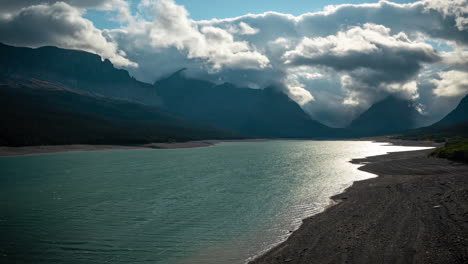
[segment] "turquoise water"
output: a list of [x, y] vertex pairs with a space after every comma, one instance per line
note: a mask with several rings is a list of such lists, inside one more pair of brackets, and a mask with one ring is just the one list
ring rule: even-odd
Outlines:
[[285, 239], [289, 233], [300, 225], [302, 219], [321, 211], [330, 203], [329, 197], [342, 191], [354, 181], [375, 176], [358, 170], [356, 165], [349, 163], [349, 159], [381, 154], [391, 151], [411, 150], [419, 148], [398, 147], [368, 142], [319, 141], [272, 141], [256, 142], [222, 143], [213, 147], [191, 149], [76, 152], [0, 158], [0, 263], [170, 263], [242, 263]]

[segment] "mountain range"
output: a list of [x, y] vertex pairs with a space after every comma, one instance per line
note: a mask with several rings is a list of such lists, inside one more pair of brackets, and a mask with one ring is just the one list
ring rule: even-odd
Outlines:
[[25, 80], [19, 79], [10, 79], [3, 77], [0, 80], [0, 104], [2, 108], [0, 116], [0, 145], [6, 146], [73, 144], [138, 144], [154, 142], [165, 142], [193, 140], [211, 138], [215, 139], [240, 138], [237, 134], [205, 124], [184, 119], [152, 106], [100, 96], [92, 95], [88, 93], [71, 90], [59, 85], [36, 79]]
[[[110, 61], [102, 59], [97, 55], [81, 51], [60, 49], [55, 47], [29, 48], [16, 47], [0, 44], [0, 99], [3, 107], [0, 117], [3, 126], [0, 130], [0, 145], [27, 145], [84, 143], [95, 144], [128, 144], [206, 139], [217, 139], [254, 137], [271, 138], [340, 138], [370, 136], [398, 133], [420, 126], [424, 118], [415, 108], [412, 102], [394, 97], [388, 97], [372, 106], [351, 123], [349, 127], [340, 129], [328, 127], [311, 118], [303, 109], [280, 89], [274, 86], [261, 89], [241, 88], [228, 83], [218, 84], [187, 77], [182, 70], [151, 84], [141, 82], [131, 77], [127, 71], [115, 68]], [[455, 109], [441, 124], [466, 120], [466, 97], [460, 105], [462, 110]]]
[[205, 81], [187, 78], [183, 75], [183, 71], [179, 71], [169, 77], [155, 83], [156, 90], [168, 110], [192, 120], [207, 122], [242, 134], [254, 137], [300, 138], [323, 137], [333, 135], [337, 131], [314, 120], [296, 103], [281, 91], [271, 87], [262, 89], [239, 88], [227, 83], [218, 85]]

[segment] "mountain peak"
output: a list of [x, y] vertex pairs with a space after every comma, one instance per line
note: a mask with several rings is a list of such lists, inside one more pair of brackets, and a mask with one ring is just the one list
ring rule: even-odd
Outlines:
[[414, 128], [420, 123], [423, 117], [414, 107], [412, 101], [399, 98], [395, 96], [389, 96], [384, 99], [376, 103], [363, 113], [350, 124], [349, 128], [355, 132], [358, 136], [382, 135], [395, 133]]

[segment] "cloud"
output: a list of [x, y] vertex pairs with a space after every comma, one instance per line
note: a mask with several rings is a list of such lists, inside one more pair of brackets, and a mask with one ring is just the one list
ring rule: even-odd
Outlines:
[[36, 47], [48, 45], [52, 45], [64, 48], [83, 50], [98, 54], [105, 58], [109, 59], [118, 66], [127, 67], [135, 67], [137, 64], [127, 59], [125, 53], [117, 48], [117, 44], [107, 41], [101, 33], [90, 21], [83, 18], [83, 11], [62, 2], [58, 2], [51, 5], [45, 4], [31, 6], [22, 8], [19, 12], [13, 14], [7, 18], [0, 19], [0, 41], [12, 45]]
[[295, 16], [273, 12], [267, 12], [263, 14], [250, 14], [234, 18], [199, 21], [198, 24], [211, 25], [225, 27], [242, 22], [247, 23], [251, 26], [260, 29], [260, 34], [253, 40], [256, 45], [267, 39], [276, 39], [280, 37], [293, 38], [328, 36], [344, 29], [342, 27], [360, 26], [367, 23], [382, 25], [391, 29], [393, 33], [404, 32], [412, 37], [423, 34], [433, 38], [454, 41], [464, 44], [468, 44], [467, 28], [457, 26], [457, 21], [466, 21], [468, 0], [425, 0], [407, 4], [399, 4], [386, 1], [370, 4], [347, 4], [335, 6], [328, 6], [323, 12], [305, 13], [299, 16]]
[[283, 82], [287, 89], [287, 92], [290, 97], [291, 98], [301, 105], [304, 105], [310, 102], [316, 100], [308, 89], [307, 91], [304, 81], [309, 80], [319, 79], [322, 75], [319, 73], [311, 73], [307, 70], [302, 69], [298, 69], [292, 69], [286, 74]]
[[430, 11], [435, 10], [444, 16], [444, 18], [451, 17], [454, 19], [456, 27], [459, 31], [466, 31], [468, 28], [468, 16], [467, 18], [468, 10], [468, 1], [464, 0], [454, 0], [450, 1], [438, 0], [431, 0], [433, 1], [425, 0], [425, 7], [427, 12], [432, 12]]
[[[11, 19], [24, 11], [23, 9], [39, 5], [46, 6], [51, 6], [57, 4], [64, 3], [80, 11], [83, 15], [87, 9], [94, 9], [102, 11], [116, 11], [116, 15], [112, 13], [112, 20], [116, 20], [122, 22], [128, 22], [132, 21], [133, 17], [131, 13], [129, 3], [124, 0], [12, 0], [0, 0], [0, 19]], [[106, 14], [104, 15], [108, 16], [111, 14]]]
[[332, 6], [328, 7], [326, 12], [319, 13], [305, 14], [300, 17], [300, 24], [305, 28], [311, 29], [322, 34], [327, 35], [329, 30], [337, 30], [344, 22], [348, 25], [356, 25], [368, 23], [383, 25], [392, 29], [393, 32], [405, 32], [410, 35], [426, 34], [431, 37], [455, 41], [461, 43], [468, 44], [468, 37], [465, 29], [453, 25], [464, 19], [467, 13], [466, 7], [468, 3], [468, 0], [441, 0], [425, 0], [407, 4], [398, 4], [387, 1], [381, 1], [374, 4], [349, 5]]
[[217, 82], [232, 82], [238, 85], [247, 85], [253, 87], [264, 86], [259, 84], [258, 79], [272, 79], [266, 75], [277, 70], [272, 68], [269, 59], [246, 40], [240, 40], [236, 38], [236, 34], [253, 35], [253, 28], [239, 23], [231, 26], [237, 30], [235, 34], [228, 28], [224, 28], [207, 25], [200, 25], [190, 18], [186, 9], [171, 0], [152, 1], [148, 0], [140, 3], [139, 9], [146, 12], [135, 18], [126, 28], [105, 31], [104, 34], [109, 41], [115, 43], [128, 54], [128, 58], [139, 63], [139, 68], [130, 71], [134, 76], [144, 81], [151, 82], [182, 68], [188, 68], [187, 73], [195, 77], [202, 78]]
[[[141, 51], [156, 50], [161, 52], [166, 49], [175, 48], [189, 60], [201, 59], [199, 62], [207, 62], [206, 68], [213, 71], [217, 71], [224, 67], [232, 67], [238, 69], [261, 69], [269, 66], [269, 59], [257, 51], [246, 41], [236, 41], [232, 35], [227, 30], [211, 26], [199, 26], [193, 20], [189, 19], [189, 14], [183, 6], [176, 5], [174, 1], [170, 0], [161, 0], [156, 2], [148, 1], [142, 3], [155, 12], [155, 19], [150, 22], [144, 21], [136, 22], [123, 30], [109, 31], [108, 33], [111, 39], [118, 39], [119, 43], [126, 47], [130, 46]], [[240, 24], [239, 32], [251, 34], [253, 29], [244, 24]], [[185, 65], [179, 65], [180, 68]]]
[[441, 97], [457, 97], [466, 95], [468, 92], [468, 73], [463, 71], [452, 70], [450, 71], [438, 73], [438, 79], [433, 79], [429, 81], [437, 86], [433, 91], [436, 96]]
[[441, 55], [444, 64], [459, 68], [462, 68], [466, 70], [464, 71], [468, 71], [468, 49], [466, 48], [457, 48], [457, 47], [452, 51], [446, 52], [442, 52]]
[[429, 44], [411, 41], [404, 32], [392, 35], [390, 29], [380, 25], [366, 24], [361, 27], [353, 27], [345, 31], [340, 31], [335, 35], [313, 38], [305, 38], [298, 44], [296, 48], [285, 53], [284, 58], [287, 64], [295, 66], [328, 67], [341, 74], [342, 87], [350, 96], [344, 100], [344, 104], [358, 104], [379, 99], [386, 94], [399, 94], [406, 98], [413, 99], [417, 97], [417, 86], [415, 82], [410, 80], [419, 72], [423, 63], [432, 63], [439, 60], [439, 56]]
[[17, 11], [23, 8], [28, 7], [35, 5], [41, 4], [46, 5], [51, 5], [59, 2], [63, 2], [78, 8], [91, 8], [110, 9], [112, 4], [113, 4], [114, 0], [38, 0], [0, 0], [0, 5], [2, 8], [2, 12], [8, 12]]
[[258, 33], [259, 31], [259, 29], [253, 28], [248, 24], [244, 22], [240, 22], [238, 26], [238, 27], [233, 26], [229, 31], [232, 33], [237, 33], [243, 35], [254, 35]]
[[298, 65], [320, 65], [329, 67], [339, 71], [350, 71], [362, 68], [368, 68], [377, 71], [391, 71], [388, 78], [395, 79], [407, 79], [408, 75], [412, 75], [419, 70], [421, 62], [433, 62], [437, 60], [438, 56], [431, 45], [425, 43], [412, 41], [402, 32], [395, 35], [390, 35], [390, 29], [380, 25], [370, 24], [366, 24], [361, 27], [353, 27], [345, 31], [340, 31], [335, 35], [331, 35], [326, 37], [308, 38], [304, 38], [295, 49], [285, 53], [284, 57], [287, 64]]

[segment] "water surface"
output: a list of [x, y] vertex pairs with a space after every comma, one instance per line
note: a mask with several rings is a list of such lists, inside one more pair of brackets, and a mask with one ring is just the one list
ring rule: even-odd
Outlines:
[[375, 176], [361, 171], [348, 160], [395, 151], [421, 149], [392, 146], [368, 142], [319, 141], [226, 142], [209, 148], [162, 150], [128, 150], [63, 153], [0, 158], [0, 263], [175, 263], [242, 263], [286, 238], [290, 231], [297, 229], [303, 219], [323, 210], [330, 202], [329, 197], [340, 192], [354, 181]]

